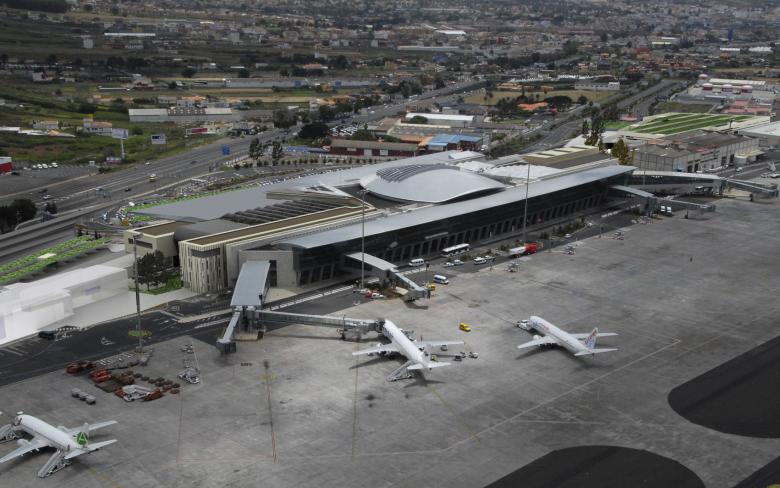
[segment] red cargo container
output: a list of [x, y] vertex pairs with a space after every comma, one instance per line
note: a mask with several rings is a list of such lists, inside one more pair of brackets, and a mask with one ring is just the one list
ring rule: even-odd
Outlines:
[[13, 166], [12, 162], [0, 162], [0, 173], [8, 173], [12, 171], [13, 170]]

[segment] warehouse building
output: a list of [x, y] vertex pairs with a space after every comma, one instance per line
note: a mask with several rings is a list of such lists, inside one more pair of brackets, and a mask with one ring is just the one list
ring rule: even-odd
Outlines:
[[695, 172], [712, 170], [735, 165], [739, 166], [755, 160], [762, 152], [759, 147], [759, 140], [754, 138], [739, 136], [733, 134], [701, 131], [693, 131], [653, 141], [647, 144], [636, 148], [633, 164], [642, 169], [659, 171]]

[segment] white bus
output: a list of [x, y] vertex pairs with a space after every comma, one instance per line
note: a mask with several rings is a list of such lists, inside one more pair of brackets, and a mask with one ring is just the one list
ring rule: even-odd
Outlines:
[[469, 251], [471, 246], [467, 243], [463, 243], [465, 244], [461, 244], [441, 249], [441, 257], [449, 257], [455, 255], [461, 254]]

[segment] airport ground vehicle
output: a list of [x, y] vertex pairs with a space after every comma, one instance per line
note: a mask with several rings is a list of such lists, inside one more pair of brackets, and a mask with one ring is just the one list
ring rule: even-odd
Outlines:
[[432, 280], [436, 283], [443, 284], [449, 284], [449, 282], [448, 278], [442, 275], [434, 275]]
[[51, 330], [41, 330], [43, 331], [39, 331], [38, 336], [40, 338], [50, 340], [54, 339], [56, 336], [56, 332]]
[[474, 257], [473, 263], [476, 265], [481, 265], [486, 263], [487, 261], [485, 258], [481, 257], [476, 257], [475, 259]]
[[421, 258], [414, 258], [407, 264], [412, 267], [416, 267], [421, 266], [425, 264], [425, 260]]
[[470, 246], [467, 242], [462, 244], [460, 244], [442, 249], [441, 254], [442, 257], [448, 257], [464, 253], [470, 250]]
[[527, 243], [525, 245], [513, 248], [508, 250], [510, 257], [517, 257], [530, 254], [535, 254], [538, 250], [538, 243]]
[[471, 328], [470, 325], [463, 322], [462, 321], [459, 325], [459, 329], [465, 332], [471, 332]]

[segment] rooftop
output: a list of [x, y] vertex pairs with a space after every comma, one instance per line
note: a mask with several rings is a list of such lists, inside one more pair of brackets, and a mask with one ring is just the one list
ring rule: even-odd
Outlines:
[[[450, 218], [523, 200], [526, 196], [526, 186], [522, 185], [474, 199], [463, 200], [443, 205], [433, 205], [409, 212], [396, 214], [373, 220], [365, 223], [365, 236], [372, 236], [434, 221]], [[612, 177], [631, 173], [635, 168], [631, 166], [606, 166], [568, 174], [561, 176], [552, 176], [547, 179], [529, 183], [528, 188], [528, 198], [531, 198], [590, 183]], [[290, 247], [313, 248], [359, 238], [361, 234], [361, 224], [357, 223], [341, 227], [341, 228], [288, 239], [281, 239], [275, 243], [281, 247]]]
[[132, 232], [147, 235], [153, 237], [157, 237], [175, 232], [180, 227], [185, 224], [184, 222], [172, 221], [166, 222], [130, 230]]
[[135, 213], [183, 221], [196, 222], [219, 218], [228, 213], [234, 213], [249, 209], [273, 205], [281, 201], [269, 198], [267, 194], [283, 190], [311, 186], [322, 185], [338, 187], [357, 185], [362, 178], [374, 174], [383, 168], [414, 164], [456, 163], [484, 158], [481, 153], [466, 151], [446, 151], [433, 154], [356, 167], [351, 169], [307, 176], [302, 178], [292, 179], [265, 186], [254, 186], [242, 189], [140, 210]]
[[492, 179], [467, 171], [462, 171], [456, 166], [440, 164], [426, 165], [409, 165], [380, 169], [376, 174], [365, 177], [360, 182], [363, 187], [373, 194], [394, 201], [441, 203], [454, 200], [502, 190], [504, 185]]

